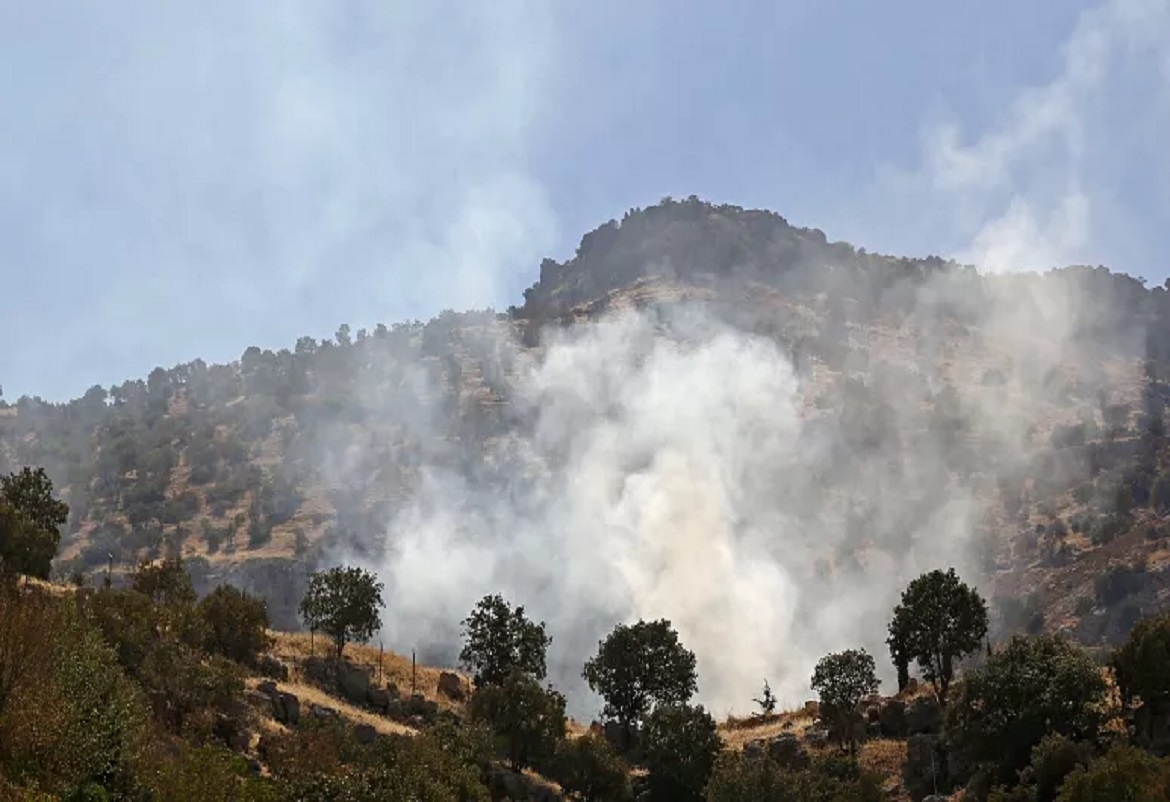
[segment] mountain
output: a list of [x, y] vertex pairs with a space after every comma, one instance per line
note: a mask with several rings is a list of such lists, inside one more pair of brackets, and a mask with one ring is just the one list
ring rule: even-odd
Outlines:
[[954, 565], [992, 599], [997, 633], [1066, 629], [1088, 644], [1114, 642], [1165, 601], [1170, 479], [1164, 412], [1170, 368], [1170, 294], [1101, 267], [1071, 266], [1039, 274], [989, 275], [941, 258], [909, 259], [873, 254], [767, 213], [688, 198], [628, 212], [585, 235], [572, 260], [545, 260], [522, 304], [506, 311], [444, 312], [433, 320], [339, 330], [330, 342], [306, 337], [277, 352], [250, 347], [232, 364], [185, 363], [57, 405], [26, 397], [0, 407], [0, 471], [43, 464], [71, 509], [58, 566], [60, 576], [126, 571], [141, 559], [180, 554], [202, 590], [225, 580], [267, 597], [275, 627], [292, 628], [309, 569], [341, 560], [372, 565], [387, 582], [386, 638], [399, 651], [415, 647], [428, 663], [453, 660], [459, 620], [482, 593], [503, 590], [550, 622], [552, 677], [578, 686], [581, 661], [617, 619], [668, 616], [700, 657], [701, 697], [722, 709], [745, 705], [767, 675], [782, 698], [800, 701], [812, 663], [828, 650], [859, 643], [880, 655], [886, 618], [906, 580], [935, 566]]

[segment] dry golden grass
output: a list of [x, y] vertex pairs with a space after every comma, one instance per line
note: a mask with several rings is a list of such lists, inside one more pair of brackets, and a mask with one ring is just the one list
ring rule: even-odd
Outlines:
[[770, 738], [786, 733], [802, 735], [813, 723], [815, 717], [802, 708], [783, 712], [763, 721], [730, 718], [719, 726], [719, 733], [726, 747], [732, 749], [741, 749], [750, 741]]
[[879, 775], [883, 777], [896, 778], [901, 775], [902, 767], [906, 759], [907, 749], [906, 741], [882, 738], [877, 738], [863, 743], [858, 757], [861, 768]]
[[[344, 718], [353, 724], [368, 724], [381, 734], [416, 735], [417, 731], [411, 727], [357, 707], [328, 694], [313, 686], [298, 682], [276, 682], [277, 688], [281, 691], [297, 696], [301, 704], [301, 717], [308, 715], [308, 705], [314, 705], [335, 710]], [[246, 681], [246, 687], [254, 689], [263, 681], [258, 678], [252, 678]], [[276, 727], [281, 726], [273, 722]]]
[[[417, 691], [426, 698], [435, 701], [440, 708], [460, 712], [465, 708], [462, 703], [451, 700], [438, 692], [439, 675], [446, 670], [463, 677], [466, 690], [471, 688], [466, 676], [455, 670], [420, 665], [417, 668]], [[310, 635], [306, 633], [271, 632], [274, 642], [272, 652], [275, 656], [288, 662], [297, 676], [296, 665], [310, 655]], [[387, 650], [381, 657], [381, 683], [393, 682], [404, 697], [412, 692], [411, 659]], [[350, 663], [371, 668], [374, 681], [379, 680], [379, 653], [376, 647], [358, 644], [347, 644], [343, 654]], [[329, 640], [319, 636], [314, 639], [316, 655], [325, 656], [330, 648]]]

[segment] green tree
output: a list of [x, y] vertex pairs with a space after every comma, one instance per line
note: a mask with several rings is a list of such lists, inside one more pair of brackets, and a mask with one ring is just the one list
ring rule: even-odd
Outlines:
[[991, 764], [1002, 781], [1007, 781], [1028, 764], [1032, 749], [1048, 734], [1060, 734], [1074, 741], [1095, 742], [1104, 719], [1106, 682], [1099, 669], [1079, 647], [1057, 636], [1043, 635], [1030, 638], [1016, 637], [1004, 648], [991, 655], [982, 667], [966, 675], [948, 712], [947, 729], [957, 746], [974, 760]]
[[703, 707], [677, 703], [668, 703], [657, 706], [647, 717], [641, 745], [642, 762], [648, 771], [647, 785], [651, 802], [698, 802], [704, 798], [705, 790], [722, 747], [715, 721]]
[[0, 575], [22, 574], [42, 579], [48, 579], [60, 540], [60, 528], [68, 519], [69, 510], [67, 505], [52, 497], [52, 484], [43, 468], [26, 468], [0, 478]]
[[582, 802], [628, 802], [633, 799], [629, 778], [629, 767], [604, 737], [590, 733], [576, 738], [562, 740], [558, 746], [553, 777], [570, 798]]
[[537, 680], [520, 670], [514, 670], [499, 684], [486, 684], [476, 690], [468, 706], [471, 719], [489, 726], [498, 738], [513, 770], [518, 771], [530, 766], [542, 768], [549, 766], [560, 742], [564, 739], [566, 728], [565, 699], [561, 694], [550, 688], [542, 688]]
[[204, 648], [207, 652], [220, 655], [246, 665], [254, 665], [258, 655], [270, 646], [271, 640], [267, 632], [269, 624], [266, 605], [263, 599], [251, 596], [230, 585], [220, 585], [199, 602], [197, 610], [204, 625]]
[[878, 691], [879, 685], [874, 658], [863, 649], [846, 651], [827, 655], [817, 663], [811, 681], [811, 688], [819, 694], [821, 711], [834, 721], [834, 731], [840, 741], [852, 751], [856, 743], [856, 730], [859, 719], [858, 709], [862, 698]]
[[1159, 802], [1170, 799], [1170, 762], [1163, 758], [1158, 758], [1132, 746], [1118, 745], [1096, 760], [1071, 772], [1064, 781], [1056, 798], [1060, 802]]
[[585, 664], [583, 676], [590, 688], [605, 700], [603, 715], [618, 722], [622, 727], [628, 748], [632, 734], [640, 721], [658, 705], [679, 705], [687, 703], [697, 690], [696, 656], [681, 644], [677, 633], [666, 619], [648, 622], [639, 621], [631, 625], [619, 624], [599, 645], [598, 653]]
[[954, 663], [980, 647], [988, 630], [988, 617], [986, 604], [978, 592], [960, 580], [952, 568], [947, 571], [935, 570], [913, 580], [904, 592], [889, 627], [888, 644], [901, 681], [906, 675], [905, 668], [910, 660], [916, 661], [925, 678], [932, 683], [941, 704], [946, 706], [949, 687], [954, 675]]
[[301, 616], [312, 631], [320, 630], [333, 639], [337, 658], [341, 658], [345, 644], [350, 641], [367, 642], [380, 626], [378, 608], [385, 606], [381, 595], [384, 586], [374, 575], [358, 567], [336, 567], [325, 571], [314, 572], [310, 576], [308, 589], [300, 605]]
[[181, 558], [168, 558], [156, 563], [142, 562], [131, 578], [131, 589], [150, 598], [153, 603], [165, 606], [194, 604], [196, 596], [191, 579], [183, 565]]
[[[1170, 701], [1170, 613], [1140, 620], [1134, 626], [1125, 642], [1114, 654], [1111, 661], [1119, 691], [1126, 705], [1131, 705], [1138, 700], [1152, 710], [1165, 709]], [[1151, 727], [1155, 717], [1151, 715], [1146, 717]], [[1152, 735], [1148, 728], [1141, 735], [1148, 737]]]
[[522, 606], [513, 607], [499, 595], [489, 595], [480, 600], [469, 616], [462, 623], [465, 643], [460, 654], [460, 663], [473, 673], [473, 682], [476, 688], [502, 683], [515, 671], [520, 671], [540, 681], [546, 677], [546, 652], [552, 638], [546, 634], [544, 622], [536, 623], [528, 619]]

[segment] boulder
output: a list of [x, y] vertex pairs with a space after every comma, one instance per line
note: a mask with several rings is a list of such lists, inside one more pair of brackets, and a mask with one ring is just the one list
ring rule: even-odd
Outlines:
[[372, 686], [370, 687], [367, 702], [372, 708], [381, 713], [385, 713], [389, 707], [391, 699], [390, 695], [385, 689]]
[[451, 672], [444, 671], [440, 673], [437, 686], [439, 692], [448, 698], [457, 701], [461, 701], [466, 698], [466, 691], [464, 683], [460, 676]]
[[369, 744], [374, 742], [377, 737], [377, 731], [372, 725], [364, 723], [360, 723], [354, 726], [354, 736], [357, 741], [362, 744]]
[[257, 686], [257, 691], [258, 691], [266, 696], [271, 697], [277, 693], [277, 686], [275, 682], [271, 680], [267, 680], [260, 682]]
[[243, 722], [221, 713], [216, 719], [213, 728], [213, 734], [218, 739], [229, 749], [235, 752], [244, 752], [248, 747], [250, 739]]
[[323, 685], [332, 685], [336, 676], [335, 665], [332, 661], [322, 657], [311, 656], [304, 661], [302, 670], [306, 679], [312, 682]]
[[745, 743], [743, 749], [744, 756], [749, 759], [761, 759], [765, 756], [767, 749], [766, 741], [762, 739], [755, 739]]
[[392, 700], [400, 699], [400, 694], [399, 690], [397, 686], [394, 682], [386, 682], [386, 690]]
[[791, 770], [799, 770], [808, 766], [809, 756], [794, 734], [781, 734], [771, 739], [768, 743], [767, 752], [769, 757], [780, 765]]
[[370, 675], [368, 671], [344, 662], [340, 667], [338, 678], [338, 688], [343, 698], [354, 704], [363, 705], [367, 703], [370, 689]]
[[260, 656], [257, 667], [260, 673], [265, 676], [283, 682], [287, 682], [289, 678], [289, 674], [288, 667], [282, 662], [271, 655], [266, 655]]
[[815, 747], [822, 747], [828, 744], [830, 740], [830, 731], [824, 727], [810, 727], [805, 733], [803, 739], [805, 744]]
[[273, 716], [276, 721], [287, 726], [297, 726], [299, 722], [300, 709], [299, 698], [291, 693], [277, 692], [272, 698]]
[[937, 700], [932, 697], [923, 696], [915, 698], [906, 709], [905, 717], [908, 734], [941, 734], [943, 721], [941, 708]]
[[401, 700], [395, 698], [390, 700], [385, 709], [385, 715], [394, 720], [403, 720], [406, 716], [404, 705]]
[[906, 704], [899, 699], [892, 699], [885, 702], [880, 709], [878, 718], [881, 735], [891, 738], [902, 738], [906, 736], [908, 731], [906, 719]]

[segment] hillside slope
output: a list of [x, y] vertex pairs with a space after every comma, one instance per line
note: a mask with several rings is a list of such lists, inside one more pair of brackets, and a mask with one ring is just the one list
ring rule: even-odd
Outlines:
[[183, 364], [55, 406], [28, 397], [0, 408], [0, 469], [43, 464], [72, 509], [58, 570], [62, 576], [124, 570], [140, 559], [182, 553], [199, 587], [226, 580], [267, 596], [276, 627], [294, 628], [305, 575], [314, 565], [342, 558], [380, 566], [399, 612], [390, 637], [448, 663], [459, 616], [479, 591], [496, 586], [541, 598], [564, 652], [551, 658], [569, 676], [609, 620], [635, 615], [670, 615], [708, 663], [746, 639], [756, 641], [742, 668], [712, 677], [708, 698], [729, 705], [783, 660], [795, 662], [785, 689], [801, 688], [810, 659], [853, 637], [872, 637], [904, 578], [940, 563], [956, 564], [995, 599], [999, 631], [1066, 627], [1089, 643], [1115, 639], [1165, 599], [1170, 476], [1163, 417], [1170, 308], [1167, 291], [1101, 268], [1074, 267], [1030, 276], [988, 276], [937, 258], [915, 260], [873, 255], [765, 213], [689, 200], [632, 211], [585, 236], [575, 257], [562, 265], [547, 259], [520, 308], [443, 314], [432, 320], [353, 330], [343, 324], [331, 342], [305, 337], [278, 353], [250, 347], [231, 365]]

